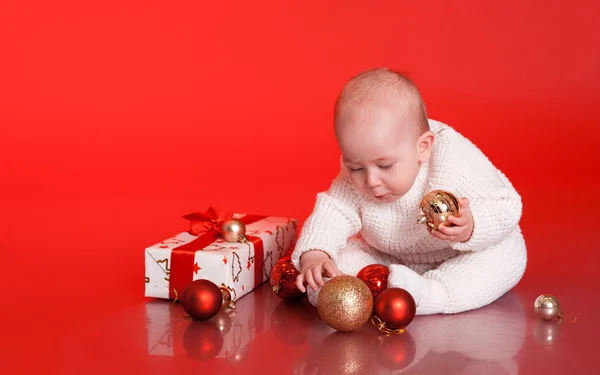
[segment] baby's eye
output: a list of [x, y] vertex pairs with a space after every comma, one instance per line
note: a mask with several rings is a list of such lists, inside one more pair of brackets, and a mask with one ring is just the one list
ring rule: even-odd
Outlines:
[[362, 168], [350, 168], [349, 166], [349, 170], [352, 172], [357, 172], [362, 170]]
[[388, 165], [379, 166], [379, 168], [384, 169], [390, 169], [392, 167], [393, 163]]

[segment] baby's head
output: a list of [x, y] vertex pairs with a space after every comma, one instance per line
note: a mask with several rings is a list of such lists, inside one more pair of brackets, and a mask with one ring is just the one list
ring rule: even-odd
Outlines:
[[403, 75], [386, 69], [375, 69], [360, 74], [350, 79], [340, 93], [335, 105], [334, 120], [336, 138], [342, 154], [344, 167], [354, 187], [364, 194], [375, 198], [383, 202], [391, 202], [401, 197], [410, 190], [419, 172], [420, 166], [429, 159], [434, 136], [430, 130], [425, 106], [418, 90], [411, 80]]

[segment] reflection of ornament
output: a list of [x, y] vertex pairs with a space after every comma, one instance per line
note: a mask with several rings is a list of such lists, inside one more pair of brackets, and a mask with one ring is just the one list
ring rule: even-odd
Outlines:
[[400, 370], [404, 369], [414, 361], [416, 353], [416, 345], [414, 340], [408, 331], [404, 335], [392, 335], [380, 336], [380, 342], [381, 344], [377, 350], [377, 361], [384, 367], [391, 370]]
[[246, 230], [245, 224], [240, 221], [241, 220], [235, 219], [225, 220], [221, 228], [221, 233], [224, 239], [229, 242], [243, 242], [243, 243], [247, 241], [245, 236]]
[[214, 320], [217, 327], [221, 335], [225, 335], [230, 331], [233, 326], [233, 320], [232, 318], [236, 315], [232, 312], [224, 312], [224, 311], [217, 314]]
[[[301, 345], [306, 342], [310, 323], [315, 317], [312, 305], [307, 304], [299, 304], [279, 303], [270, 315], [271, 330], [278, 339], [283, 343], [289, 346]], [[310, 310], [305, 309], [306, 305], [310, 306]]]
[[198, 279], [187, 285], [182, 294], [181, 301], [184, 309], [188, 315], [195, 319], [202, 320], [210, 319], [220, 311], [223, 304], [223, 295], [220, 288], [215, 284], [209, 280], [203, 279]]
[[376, 300], [374, 306], [374, 314], [371, 320], [374, 325], [381, 331], [387, 333], [400, 333], [404, 332], [406, 327], [411, 323], [415, 316], [416, 312], [416, 304], [414, 299], [410, 293], [401, 288], [390, 288], [383, 291]]
[[212, 322], [206, 322], [192, 321], [188, 326], [185, 331], [182, 338], [183, 345], [189, 357], [202, 361], [208, 360], [214, 358], [221, 350], [224, 343], [224, 339], [216, 325]]
[[324, 339], [322, 345], [319, 349], [317, 368], [313, 373], [326, 374], [340, 374], [347, 375], [372, 374], [372, 364], [374, 357], [372, 331], [358, 331], [351, 334], [346, 334], [342, 332], [333, 332]]
[[549, 321], [563, 316], [561, 309], [560, 304], [558, 300], [555, 296], [546, 294], [542, 294], [535, 300], [534, 305], [534, 310], [538, 317], [544, 320]]
[[238, 364], [242, 362], [247, 358], [248, 354], [248, 344], [237, 351], [228, 355], [226, 358], [228, 362], [234, 364]]
[[420, 215], [418, 221], [419, 224], [427, 224], [427, 226], [433, 229], [437, 229], [440, 224], [448, 226], [454, 225], [448, 221], [448, 216], [459, 214], [459, 205], [455, 196], [448, 192], [440, 190], [434, 190], [426, 195], [422, 200], [420, 206]]
[[369, 265], [360, 270], [356, 277], [360, 279], [365, 282], [371, 291], [374, 301], [381, 292], [387, 288], [387, 279], [389, 275], [389, 270], [387, 266], [379, 264], [372, 264], [374, 265]]
[[557, 341], [560, 334], [560, 325], [552, 322], [538, 321], [538, 323], [533, 329], [533, 336], [536, 341], [540, 344], [544, 346], [550, 346], [554, 345]]
[[351, 331], [360, 327], [367, 322], [371, 314], [373, 307], [373, 300], [371, 292], [364, 282], [353, 276], [343, 275], [332, 278], [324, 284], [318, 296], [318, 311], [321, 318], [329, 326], [339, 331]]
[[272, 270], [270, 276], [270, 283], [273, 288], [273, 292], [281, 298], [285, 300], [292, 301], [301, 299], [306, 296], [306, 293], [301, 292], [297, 287], [295, 283], [299, 272], [292, 263], [290, 256], [285, 256], [277, 261]]

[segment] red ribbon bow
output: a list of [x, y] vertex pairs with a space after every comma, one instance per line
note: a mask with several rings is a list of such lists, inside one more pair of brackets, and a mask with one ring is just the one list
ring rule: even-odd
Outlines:
[[[200, 251], [214, 242], [222, 236], [221, 228], [224, 222], [233, 218], [233, 214], [221, 209], [211, 207], [205, 212], [199, 212], [188, 214], [183, 216], [184, 219], [190, 220], [190, 233], [199, 237], [190, 242], [172, 249], [169, 282], [169, 297], [172, 299], [176, 298], [175, 289], [180, 295], [187, 285], [193, 281], [193, 274], [197, 272], [199, 268], [195, 267], [195, 255], [196, 251]], [[264, 261], [264, 246], [261, 238], [253, 236], [246, 236], [246, 239], [254, 244], [254, 286], [259, 285], [263, 281]], [[251, 215], [247, 215], [240, 218], [239, 220], [246, 225], [263, 219], [267, 216]]]
[[211, 207], [205, 212], [201, 212], [191, 213], [183, 216], [183, 218], [190, 221], [190, 234], [197, 235], [201, 235], [213, 231], [217, 232], [222, 235], [221, 230], [223, 223], [233, 218], [233, 214], [227, 211], [218, 208]]

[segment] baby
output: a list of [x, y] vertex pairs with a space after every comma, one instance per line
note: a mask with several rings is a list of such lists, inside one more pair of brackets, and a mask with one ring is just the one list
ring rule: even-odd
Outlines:
[[[297, 288], [307, 292], [311, 303], [316, 306], [318, 291], [329, 278], [344, 274], [355, 275], [364, 267], [371, 264], [389, 265], [388, 287], [406, 288], [417, 302], [417, 315], [457, 313], [482, 307], [496, 300], [516, 285], [524, 274], [527, 261], [526, 247], [519, 225], [522, 209], [521, 198], [510, 182], [475, 145], [448, 125], [428, 119], [425, 106], [418, 90], [409, 78], [387, 69], [374, 69], [352, 78], [342, 90], [335, 104], [334, 119], [335, 134], [341, 153], [341, 171], [328, 190], [318, 194], [313, 213], [306, 219], [291, 259], [301, 274], [297, 279]], [[432, 230], [423, 224], [418, 224], [420, 202], [426, 194], [437, 189], [448, 191], [458, 197], [461, 212], [449, 219], [454, 225]]]

